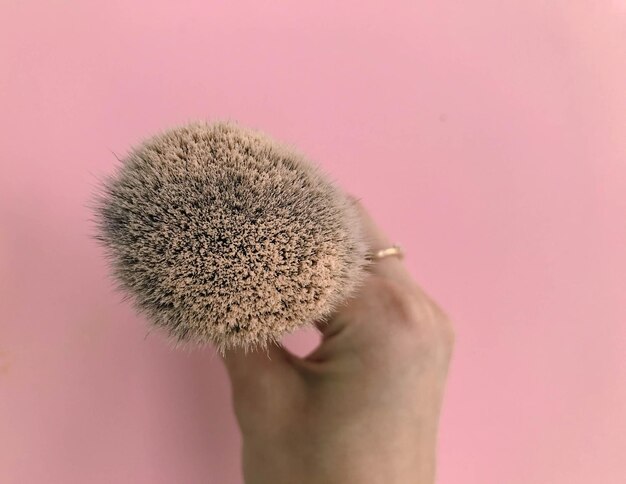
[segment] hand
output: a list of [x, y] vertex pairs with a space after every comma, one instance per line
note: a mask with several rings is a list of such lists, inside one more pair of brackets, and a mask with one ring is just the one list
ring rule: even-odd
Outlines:
[[[231, 379], [235, 412], [242, 432], [244, 477], [247, 484], [396, 484], [429, 484], [434, 482], [437, 429], [445, 382], [454, 339], [450, 323], [443, 311], [414, 283], [400, 260], [393, 256], [373, 262], [366, 280], [358, 294], [336, 311], [327, 324], [317, 325], [322, 333], [322, 343], [307, 358], [299, 358], [276, 344], [265, 351], [245, 352], [241, 350], [229, 350], [224, 358]], [[391, 243], [376, 226], [364, 210], [360, 208], [370, 245], [374, 249], [388, 247]]]

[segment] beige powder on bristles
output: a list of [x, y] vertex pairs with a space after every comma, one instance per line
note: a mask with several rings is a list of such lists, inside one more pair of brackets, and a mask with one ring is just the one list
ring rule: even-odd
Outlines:
[[167, 131], [148, 140], [129, 154], [116, 174], [105, 182], [96, 205], [98, 238], [105, 248], [119, 286], [130, 295], [136, 306], [151, 322], [167, 331], [179, 342], [212, 343], [220, 349], [263, 346], [296, 329], [327, 317], [336, 305], [353, 293], [363, 276], [367, 248], [363, 238], [356, 209], [348, 197], [301, 155], [257, 132], [229, 123], [194, 123]]

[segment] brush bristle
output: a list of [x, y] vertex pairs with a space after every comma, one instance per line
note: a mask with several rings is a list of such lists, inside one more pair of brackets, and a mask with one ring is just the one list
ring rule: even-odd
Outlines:
[[129, 154], [116, 174], [105, 181], [96, 209], [99, 239], [105, 248], [120, 287], [130, 295], [136, 306], [153, 324], [164, 329], [179, 342], [212, 343], [220, 349], [263, 346], [298, 328], [325, 318], [337, 304], [352, 294], [363, 276], [366, 250], [356, 209], [350, 199], [302, 156], [259, 133], [230, 123], [195, 123], [167, 131], [146, 141]]

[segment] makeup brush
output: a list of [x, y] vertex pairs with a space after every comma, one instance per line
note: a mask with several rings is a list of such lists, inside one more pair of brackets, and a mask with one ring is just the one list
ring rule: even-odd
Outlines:
[[163, 329], [178, 342], [211, 343], [221, 350], [236, 347], [251, 348], [278, 341], [286, 334], [326, 318], [337, 305], [353, 294], [363, 276], [367, 251], [356, 208], [350, 198], [302, 155], [258, 132], [230, 123], [209, 124], [199, 122], [168, 130], [149, 139], [130, 151], [117, 171], [104, 182], [95, 204], [97, 231], [96, 237], [103, 246], [118, 285], [153, 325]]

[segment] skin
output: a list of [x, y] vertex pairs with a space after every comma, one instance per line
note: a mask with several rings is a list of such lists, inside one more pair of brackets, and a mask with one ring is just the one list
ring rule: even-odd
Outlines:
[[[374, 262], [360, 291], [337, 311], [327, 323], [318, 325], [322, 335], [321, 344], [306, 358], [299, 358], [278, 345], [271, 346], [266, 352], [256, 351], [230, 350], [223, 356], [231, 382], [234, 407], [243, 438], [243, 470], [246, 484], [340, 484], [399, 483], [431, 484], [435, 479], [437, 428], [454, 337], [449, 319], [441, 309], [412, 279], [399, 258], [389, 257]], [[392, 245], [359, 203], [370, 246], [376, 250]]]

